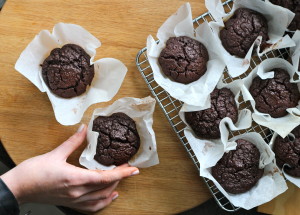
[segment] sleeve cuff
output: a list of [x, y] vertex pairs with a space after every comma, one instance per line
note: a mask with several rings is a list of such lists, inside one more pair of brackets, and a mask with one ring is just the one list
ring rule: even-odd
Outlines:
[[18, 203], [14, 195], [13, 194], [2, 180], [0, 177], [0, 214], [15, 215], [19, 215], [20, 212]]

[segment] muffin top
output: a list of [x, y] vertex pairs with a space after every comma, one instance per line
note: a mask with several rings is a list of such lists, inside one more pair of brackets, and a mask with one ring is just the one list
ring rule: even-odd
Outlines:
[[256, 103], [255, 108], [259, 111], [263, 113], [267, 113], [271, 116], [275, 118], [283, 117], [289, 113], [285, 110], [288, 108], [296, 107], [300, 98], [300, 95], [297, 84], [293, 83], [290, 83], [290, 76], [286, 70], [276, 68], [271, 71], [274, 71], [274, 77], [267, 79], [262, 79], [258, 76], [254, 78], [251, 85], [249, 90], [254, 99]]
[[227, 51], [231, 54], [241, 58], [245, 57], [248, 51], [258, 36], [262, 36], [262, 45], [264, 45], [268, 39], [268, 26], [266, 18], [260, 13], [250, 9], [244, 8], [238, 8], [230, 18], [225, 22], [225, 26], [220, 32], [220, 37], [222, 44]]
[[258, 181], [262, 177], [264, 170], [259, 168], [260, 153], [256, 146], [252, 143], [243, 139], [236, 140], [237, 145], [236, 149], [224, 154], [223, 156], [211, 170], [213, 176], [227, 192], [234, 194], [243, 193], [251, 189]]
[[99, 133], [96, 152], [94, 159], [100, 163], [107, 166], [111, 165], [115, 165], [117, 166], [126, 163], [130, 160], [132, 156], [136, 154], [140, 146], [140, 138], [134, 120], [125, 114], [120, 112], [112, 114], [111, 116], [99, 116], [93, 120], [93, 126], [92, 130]]
[[168, 39], [166, 43], [166, 47], [162, 50], [158, 59], [159, 64], [163, 72], [166, 76], [179, 83], [188, 84], [197, 80], [206, 72], [207, 68], [206, 64], [209, 59], [209, 56], [206, 48], [203, 44], [198, 41], [188, 37], [184, 36], [178, 37], [172, 37]]
[[236, 124], [238, 117], [238, 110], [237, 105], [234, 99], [234, 94], [227, 88], [223, 88], [219, 89], [215, 88], [213, 92], [210, 94], [211, 98], [211, 107], [207, 109], [199, 111], [189, 112], [185, 112], [185, 118], [187, 122], [193, 130], [196, 135], [201, 138], [212, 139], [216, 139], [220, 137], [220, 133], [219, 126], [220, 122], [223, 118], [228, 117]]
[[295, 138], [288, 136], [284, 138], [277, 136], [274, 143], [273, 150], [275, 154], [277, 164], [281, 169], [285, 163], [289, 166], [285, 166], [285, 172], [291, 176], [300, 177], [300, 126], [298, 126], [291, 132], [294, 136]]
[[66, 44], [61, 48], [57, 48], [52, 50], [50, 54], [44, 61], [42, 65], [42, 76], [44, 81], [52, 92], [56, 95], [60, 97], [66, 98], [70, 98], [78, 96], [82, 94], [86, 91], [87, 86], [91, 84], [94, 76], [94, 65], [90, 65], [90, 56], [86, 53], [84, 49], [77, 45], [73, 44]]

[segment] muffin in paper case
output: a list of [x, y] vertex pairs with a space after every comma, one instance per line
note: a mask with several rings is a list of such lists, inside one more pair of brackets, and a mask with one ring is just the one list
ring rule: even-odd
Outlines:
[[[110, 101], [116, 94], [121, 86], [127, 72], [127, 67], [119, 60], [112, 58], [103, 58], [94, 62], [94, 58], [96, 54], [96, 50], [101, 44], [99, 40], [82, 27], [74, 24], [59, 23], [54, 26], [52, 33], [47, 30], [42, 30], [29, 44], [21, 54], [15, 65], [15, 69], [28, 79], [42, 92], [46, 92], [52, 105], [56, 120], [63, 125], [73, 125], [81, 121], [81, 119], [86, 109], [91, 105], [95, 103]], [[68, 99], [60, 97], [51, 92], [47, 85], [42, 78], [42, 70], [41, 65], [53, 49], [60, 48], [66, 44], [75, 44], [83, 48], [91, 58], [90, 64], [95, 66], [94, 67], [95, 74], [91, 84], [82, 95]]]
[[245, 100], [249, 100], [251, 104], [254, 111], [252, 115], [253, 120], [257, 123], [264, 126], [269, 128], [276, 132], [284, 138], [286, 136], [298, 125], [300, 124], [300, 110], [299, 101], [297, 107], [285, 109], [289, 113], [283, 117], [275, 118], [271, 117], [269, 114], [260, 112], [255, 108], [256, 103], [249, 90], [253, 80], [257, 75], [262, 79], [274, 78], [274, 72], [272, 72], [272, 69], [278, 68], [286, 70], [289, 74], [291, 78], [290, 81], [292, 83], [296, 83], [298, 87], [298, 90], [300, 90], [300, 80], [294, 80], [293, 77], [296, 72], [293, 66], [287, 61], [283, 59], [279, 58], [271, 58], [265, 60], [254, 69], [247, 77], [243, 79], [244, 85], [242, 88], [242, 93]]
[[[272, 200], [274, 198], [287, 190], [287, 186], [284, 178], [277, 167], [274, 161], [274, 154], [270, 148], [260, 135], [254, 131], [250, 133], [247, 133], [236, 136], [228, 140], [228, 136], [224, 133], [221, 134], [224, 135], [222, 142], [215, 143], [208, 141], [203, 141], [199, 147], [198, 145], [198, 159], [200, 163], [200, 176], [207, 178], [213, 181], [216, 186], [225, 196], [231, 203], [237, 207], [241, 207], [248, 210]], [[255, 186], [245, 193], [237, 194], [232, 194], [225, 191], [212, 175], [211, 171], [211, 167], [215, 166], [217, 162], [221, 159], [224, 154], [236, 148], [236, 140], [243, 139], [252, 143], [257, 147], [260, 153], [260, 157], [259, 168], [264, 170], [263, 176], [259, 180]], [[189, 142], [195, 142], [195, 137], [190, 133], [186, 133], [188, 139], [189, 137]]]
[[[278, 166], [277, 166], [279, 170], [284, 176], [287, 180], [294, 184], [299, 188], [300, 188], [300, 179], [299, 177], [295, 177], [288, 174], [284, 172], [285, 165], [289, 165], [287, 164], [285, 164], [281, 170]], [[272, 150], [273, 150], [274, 143], [276, 139], [278, 136], [279, 135], [275, 132], [273, 135], [269, 145]], [[291, 139], [295, 138], [294, 137], [293, 134], [292, 135], [291, 133], [287, 135], [291, 135]], [[276, 157], [275, 159], [275, 164], [276, 162]]]
[[[198, 106], [202, 106], [208, 95], [212, 92], [224, 70], [225, 66], [219, 55], [220, 49], [216, 44], [216, 39], [213, 35], [211, 30], [207, 22], [202, 23], [196, 30], [194, 29], [190, 4], [186, 3], [179, 8], [177, 12], [168, 18], [159, 29], [157, 33], [157, 37], [159, 41], [158, 45], [150, 34], [147, 39], [147, 57], [153, 71], [155, 81], [174, 98], [182, 101], [188, 104]], [[163, 73], [159, 64], [158, 59], [162, 50], [166, 45], [166, 41], [171, 37], [178, 37], [181, 36], [186, 36], [201, 42], [207, 49], [209, 57], [207, 64], [207, 71], [197, 80], [188, 84], [184, 84], [173, 81]]]
[[94, 119], [100, 116], [109, 116], [115, 113], [120, 112], [124, 113], [130, 117], [135, 121], [136, 125], [140, 138], [140, 147], [137, 153], [130, 159], [128, 163], [132, 166], [143, 168], [153, 166], [159, 163], [157, 151], [155, 135], [154, 131], [152, 127], [153, 121], [153, 114], [155, 107], [155, 100], [151, 96], [144, 98], [140, 99], [127, 97], [128, 98], [122, 98], [116, 101], [111, 105], [107, 107], [95, 109], [88, 126], [87, 136], [87, 140], [88, 144], [82, 153], [79, 159], [80, 164], [84, 166], [89, 169], [93, 169], [106, 170], [115, 168], [115, 165], [106, 166], [99, 163], [94, 159], [94, 155], [96, 154], [96, 150], [99, 133], [92, 130], [93, 124]]
[[[295, 46], [295, 44], [291, 38], [287, 35], [283, 36], [287, 27], [292, 20], [294, 16], [292, 12], [287, 9], [274, 5], [269, 2], [265, 2], [260, 0], [235, 0], [232, 9], [229, 13], [225, 13], [221, 0], [206, 0], [205, 2], [206, 6], [213, 17], [217, 21], [212, 21], [209, 23], [214, 33], [221, 50], [220, 54], [228, 69], [228, 73], [233, 77], [237, 77], [247, 71], [250, 65], [251, 56], [254, 49], [257, 45], [256, 54], [260, 56], [272, 50], [290, 47]], [[258, 36], [246, 54], [245, 58], [241, 58], [231, 55], [223, 46], [219, 36], [221, 29], [225, 26], [224, 24], [233, 14], [238, 8], [246, 8], [251, 9], [260, 13], [267, 19], [268, 23], [268, 31], [269, 39], [267, 42], [268, 45], [264, 48], [260, 46], [261, 44], [262, 37]]]
[[[233, 92], [238, 110], [238, 121], [234, 124], [231, 119], [227, 117], [222, 119], [219, 126], [220, 132], [222, 137], [218, 139], [213, 139], [207, 140], [197, 137], [192, 129], [188, 124], [185, 119], [185, 112], [198, 111], [204, 110], [210, 108], [211, 105], [210, 100], [210, 95], [203, 106], [192, 106], [184, 103], [181, 109], [179, 114], [180, 118], [184, 121], [187, 126], [184, 131], [185, 135], [190, 134], [187, 136], [194, 136], [197, 141], [191, 143], [189, 139], [188, 140], [192, 148], [196, 148], [194, 151], [197, 157], [198, 147], [201, 147], [201, 143], [209, 141], [209, 142], [220, 143], [226, 141], [221, 139], [229, 134], [228, 127], [233, 131], [249, 128], [252, 122], [251, 115], [251, 110], [245, 109], [239, 110], [239, 100], [241, 89], [243, 85], [243, 80], [236, 80], [228, 84], [223, 82], [223, 77], [221, 77], [216, 87], [219, 89], [224, 88], [228, 88]], [[219, 156], [214, 157], [217, 159]], [[230, 147], [229, 145], [225, 147]]]

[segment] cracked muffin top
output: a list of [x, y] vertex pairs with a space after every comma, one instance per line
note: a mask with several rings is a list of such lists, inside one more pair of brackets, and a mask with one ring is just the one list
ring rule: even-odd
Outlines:
[[289, 113], [285, 110], [288, 108], [296, 107], [300, 98], [300, 95], [297, 84], [293, 83], [290, 83], [290, 76], [286, 70], [276, 68], [271, 71], [274, 71], [274, 77], [269, 79], [262, 79], [258, 76], [254, 78], [251, 85], [249, 90], [256, 103], [255, 108], [262, 113], [266, 113], [275, 118], [283, 117]]
[[211, 168], [212, 174], [213, 176], [227, 192], [234, 194], [244, 193], [254, 187], [263, 174], [264, 170], [259, 168], [260, 153], [256, 146], [252, 143], [243, 139], [236, 140], [237, 145], [236, 149], [224, 154], [222, 158], [219, 160], [215, 166]]
[[220, 31], [220, 38], [223, 46], [230, 54], [241, 58], [245, 57], [248, 51], [258, 36], [262, 36], [262, 45], [264, 45], [268, 39], [268, 26], [266, 18], [260, 13], [250, 9], [244, 8], [238, 8], [234, 13], [225, 23], [225, 27]]
[[166, 47], [161, 51], [158, 61], [163, 72], [166, 76], [179, 83], [188, 84], [197, 80], [206, 72], [207, 68], [206, 64], [209, 59], [209, 56], [206, 48], [203, 44], [198, 41], [188, 37], [184, 36], [178, 37], [172, 37], [168, 39], [166, 43]]
[[87, 86], [91, 84], [94, 76], [94, 65], [90, 65], [90, 56], [80, 46], [73, 44], [66, 44], [61, 48], [57, 48], [52, 50], [50, 54], [44, 61], [42, 65], [42, 75], [43, 79], [51, 91], [56, 95], [60, 97], [66, 98], [70, 98], [78, 96], [82, 94], [86, 91]]
[[294, 13], [295, 13], [295, 17], [294, 18], [288, 27], [289, 30], [293, 31], [300, 30], [300, 0], [270, 0], [271, 3], [281, 6], [290, 10]]
[[273, 150], [275, 154], [277, 164], [281, 169], [285, 163], [289, 166], [285, 166], [285, 172], [291, 176], [300, 177], [300, 126], [298, 126], [290, 133], [294, 134], [295, 138], [288, 136], [284, 138], [277, 136], [274, 143]]
[[99, 116], [93, 120], [93, 126], [92, 130], [99, 133], [97, 144], [96, 153], [94, 159], [101, 164], [108, 166], [111, 165], [115, 165], [117, 166], [128, 162], [137, 152], [140, 146], [140, 138], [136, 126], [135, 121], [125, 114], [120, 112], [112, 114], [111, 116]]
[[185, 117], [186, 121], [190, 126], [193, 130], [196, 135], [201, 138], [212, 139], [216, 139], [220, 137], [220, 133], [219, 126], [220, 123], [223, 118], [228, 117], [236, 124], [238, 117], [238, 110], [237, 105], [234, 99], [234, 95], [231, 90], [227, 88], [223, 88], [219, 89], [215, 88], [213, 92], [210, 94], [211, 98], [211, 107], [207, 109], [199, 111], [189, 112], [185, 112]]

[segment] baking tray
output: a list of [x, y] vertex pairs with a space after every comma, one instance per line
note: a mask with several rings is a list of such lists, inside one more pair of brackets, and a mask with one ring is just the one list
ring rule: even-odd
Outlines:
[[[199, 172], [200, 164], [189, 144], [184, 134], [185, 123], [179, 118], [179, 112], [183, 104], [180, 100], [175, 99], [169, 95], [169, 93], [159, 86], [154, 79], [152, 70], [148, 61], [145, 47], [138, 52], [136, 59], [136, 65], [147, 85], [166, 117], [174, 131], [186, 150], [188, 154], [198, 170]], [[260, 57], [256, 56], [251, 57], [250, 67], [248, 71], [237, 77], [233, 78], [229, 75], [226, 67], [223, 74], [224, 76], [223, 81], [228, 84], [234, 80], [245, 78], [259, 63], [268, 58], [280, 57], [286, 59], [290, 57], [287, 49], [282, 49], [269, 52]], [[240, 208], [233, 205], [219, 190], [212, 181], [206, 178], [203, 178], [205, 183], [219, 206], [225, 211], [232, 212], [239, 210]], [[230, 131], [230, 138], [241, 134], [255, 131], [261, 135], [268, 143], [274, 133], [271, 130], [263, 126], [256, 124], [253, 120], [252, 125], [249, 129], [234, 131]], [[210, 13], [206, 12], [193, 20], [194, 26], [196, 28], [202, 23], [212, 21], [214, 20]], [[253, 110], [249, 101], [244, 101], [242, 95], [239, 96], [239, 110], [247, 108], [253, 112]], [[228, 0], [222, 3], [226, 12], [229, 12], [232, 8], [233, 0]]]

